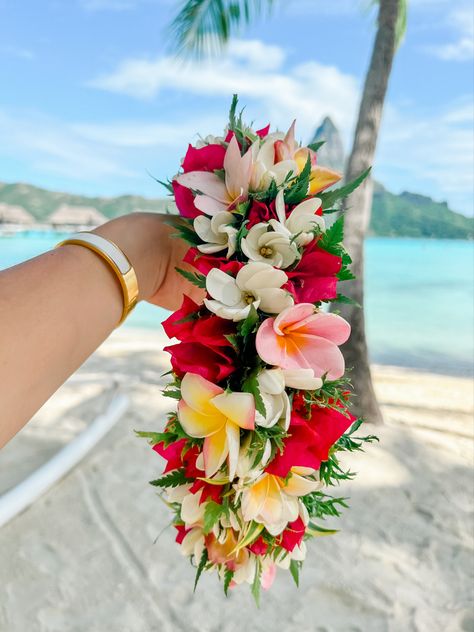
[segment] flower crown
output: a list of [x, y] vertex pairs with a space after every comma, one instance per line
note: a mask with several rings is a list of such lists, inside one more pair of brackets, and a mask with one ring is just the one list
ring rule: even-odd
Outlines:
[[350, 326], [341, 316], [321, 310], [322, 304], [345, 299], [337, 291], [338, 281], [354, 278], [348, 268], [351, 261], [342, 244], [343, 217], [326, 227], [325, 215], [334, 212], [334, 205], [358, 186], [368, 173], [339, 189], [323, 192], [342, 177], [317, 163], [318, 142], [302, 148], [296, 141], [294, 122], [286, 134], [248, 128], [236, 112], [237, 100], [234, 96], [225, 137], [207, 137], [188, 149], [180, 172], [169, 185], [181, 217], [174, 222], [180, 237], [191, 245], [185, 259], [197, 272], [177, 269], [184, 277], [207, 292], [202, 305], [184, 296], [181, 308], [162, 323], [167, 335], [180, 341], [165, 348], [171, 355], [173, 381], [165, 388], [164, 395], [178, 400], [177, 411], [170, 412], [164, 432], [139, 432], [167, 462], [162, 476], [150, 484], [164, 490], [166, 501], [173, 511], [178, 544], [197, 569], [196, 584], [203, 570], [216, 570], [227, 594], [228, 588], [247, 581], [257, 602], [261, 588], [270, 587], [278, 567], [289, 569], [297, 585], [309, 538], [335, 532], [314, 522], [329, 516], [338, 516], [345, 499], [328, 496], [322, 489], [353, 476], [339, 465], [338, 453], [356, 450], [374, 437], [353, 438], [360, 423], [348, 411], [349, 392], [343, 356], [339, 348], [349, 338]]

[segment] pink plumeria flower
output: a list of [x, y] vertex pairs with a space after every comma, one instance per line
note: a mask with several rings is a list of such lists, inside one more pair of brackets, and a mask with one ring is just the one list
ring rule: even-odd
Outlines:
[[224, 159], [225, 180], [222, 180], [216, 173], [200, 171], [193, 171], [177, 176], [177, 182], [183, 186], [198, 192], [194, 200], [195, 207], [209, 216], [234, 208], [238, 203], [247, 199], [252, 165], [252, 154], [250, 149], [242, 157], [235, 135], [229, 143]]
[[256, 341], [256, 346], [259, 356], [268, 364], [285, 369], [312, 369], [315, 377], [321, 377], [326, 374], [331, 381], [339, 378], [344, 374], [345, 366], [343, 355], [337, 346], [346, 342], [350, 334], [350, 326], [344, 319], [337, 315], [318, 311], [312, 303], [301, 303], [283, 310], [276, 318], [270, 318], [264, 321], [257, 332]]
[[255, 402], [252, 394], [237, 392], [228, 392], [197, 374], [186, 373], [181, 383], [181, 399], [178, 405], [178, 414], [179, 420], [186, 433], [192, 437], [205, 439], [203, 449], [204, 466], [206, 477], [211, 477], [217, 472], [227, 459], [229, 472], [229, 480], [234, 479], [239, 454], [240, 442], [240, 429], [253, 430], [255, 426]]

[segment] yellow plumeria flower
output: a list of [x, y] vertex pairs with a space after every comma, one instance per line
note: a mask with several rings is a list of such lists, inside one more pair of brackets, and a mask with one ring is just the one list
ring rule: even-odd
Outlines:
[[300, 511], [298, 498], [321, 488], [321, 482], [308, 479], [301, 475], [300, 472], [306, 474], [313, 471], [306, 468], [296, 468], [291, 469], [291, 475], [287, 480], [271, 474], [265, 473], [242, 493], [242, 514], [245, 521], [254, 520], [264, 525], [272, 535], [279, 535], [285, 528], [288, 523], [297, 519]]
[[204, 465], [206, 477], [212, 477], [228, 458], [229, 480], [234, 479], [238, 460], [240, 444], [240, 429], [253, 430], [255, 426], [255, 404], [253, 394], [238, 392], [226, 392], [220, 387], [200, 376], [192, 373], [186, 373], [181, 384], [181, 399], [178, 405], [178, 415], [181, 424], [186, 433], [192, 437], [205, 439], [203, 449]]

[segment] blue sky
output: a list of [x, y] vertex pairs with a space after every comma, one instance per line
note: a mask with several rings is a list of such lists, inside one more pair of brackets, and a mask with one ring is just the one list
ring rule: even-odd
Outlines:
[[[199, 134], [221, 133], [232, 93], [238, 92], [250, 118], [263, 125], [268, 121], [283, 129], [296, 117], [300, 139], [307, 141], [324, 114], [330, 114], [341, 130], [348, 150], [374, 31], [374, 15], [363, 0], [282, 0], [270, 17], [260, 19], [249, 29], [244, 29], [219, 58], [201, 63], [176, 61], [171, 53], [167, 27], [180, 2], [163, 0], [0, 0], [0, 181], [25, 181], [48, 188], [95, 195], [130, 193], [158, 196], [164, 192], [148, 175], [148, 171], [162, 179], [175, 174], [187, 143]], [[471, 0], [411, 0], [408, 33], [395, 62], [375, 167], [375, 176], [391, 191], [409, 190], [450, 202], [451, 207], [472, 216], [473, 160], [473, 12]]]

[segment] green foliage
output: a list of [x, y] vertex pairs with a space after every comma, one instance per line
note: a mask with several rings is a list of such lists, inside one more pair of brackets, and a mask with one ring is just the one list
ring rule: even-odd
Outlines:
[[299, 581], [300, 571], [302, 567], [302, 561], [292, 560], [291, 560], [289, 569], [292, 577], [297, 587], [299, 587]]
[[158, 432], [138, 431], [134, 430], [137, 437], [149, 439], [149, 444], [154, 445], [163, 442], [166, 444], [168, 443], [166, 442], [173, 443], [173, 436], [166, 432]]
[[206, 289], [206, 277], [200, 273], [187, 271], [176, 267], [174, 269], [186, 279], [194, 285], [202, 289]]
[[316, 141], [318, 142], [310, 143], [308, 146], [309, 149], [315, 152], [316, 152], [327, 142], [325, 141]]
[[266, 416], [266, 411], [265, 406], [260, 390], [257, 378], [258, 372], [254, 370], [244, 381], [242, 385], [242, 391], [244, 392], [251, 393], [254, 397], [256, 410], [263, 416]]
[[163, 396], [179, 400], [181, 399], [181, 392], [178, 390], [167, 390], [165, 389], [161, 392]]
[[260, 604], [261, 581], [262, 575], [262, 565], [260, 560], [258, 556], [256, 558], [256, 567], [254, 580], [252, 584], [251, 591], [253, 597], [258, 608]]
[[[334, 299], [328, 299], [324, 302], [336, 303], [347, 304], [353, 305], [360, 308], [361, 306], [358, 302], [353, 299], [352, 298], [340, 293], [338, 293]], [[348, 278], [356, 278], [352, 275], [353, 276]], [[350, 271], [348, 271], [351, 275]]]
[[302, 497], [301, 500], [307, 509], [310, 517], [315, 518], [338, 517], [340, 516], [339, 508], [348, 508], [346, 502], [347, 498], [337, 497], [333, 497], [320, 491], [316, 491]]
[[234, 575], [234, 571], [228, 568], [226, 568], [224, 572], [224, 592], [227, 597], [228, 595], [228, 591]]
[[170, 236], [174, 238], [178, 238], [182, 239], [190, 245], [195, 246], [202, 244], [203, 242], [199, 237], [192, 227], [192, 225], [190, 225], [184, 221], [176, 221], [176, 218], [174, 216], [170, 216], [165, 222], [172, 226], [176, 229], [176, 233]]
[[258, 0], [185, 0], [171, 25], [171, 30], [176, 50], [182, 54], [191, 54], [199, 57], [205, 54], [216, 54], [221, 47], [242, 24], [248, 24], [266, 8], [272, 6], [274, 0], [268, 0], [264, 3]]
[[271, 440], [272, 450], [272, 458], [277, 450], [282, 451], [284, 447], [284, 440], [289, 434], [278, 424], [277, 424], [269, 428], [265, 428], [261, 426], [256, 426], [252, 434], [250, 447], [255, 455], [253, 462], [253, 467], [257, 466], [262, 460], [267, 440]]
[[299, 175], [292, 181], [289, 189], [285, 193], [285, 203], [293, 205], [298, 204], [307, 196], [309, 187], [311, 168], [311, 160], [309, 155], [303, 169]]
[[171, 487], [175, 487], [192, 482], [192, 480], [187, 478], [185, 475], [184, 469], [177, 469], [157, 479], [149, 482], [150, 484], [156, 487], [167, 488]]
[[346, 433], [342, 435], [336, 444], [336, 450], [341, 451], [349, 451], [351, 452], [363, 450], [363, 444], [377, 442], [379, 441], [378, 437], [374, 435], [368, 435], [361, 437], [354, 437], [353, 435], [363, 423], [363, 419], [357, 419]]
[[344, 217], [340, 216], [322, 235], [318, 245], [321, 248], [332, 254], [340, 255], [342, 246], [341, 243], [344, 237]]
[[373, 435], [369, 435], [361, 437], [354, 437], [354, 433], [358, 430], [363, 422], [363, 419], [358, 419], [351, 425], [350, 429], [343, 434], [331, 449], [328, 460], [323, 462], [320, 467], [319, 474], [320, 478], [326, 486], [339, 484], [341, 480], [350, 480], [354, 478], [355, 473], [348, 470], [344, 470], [341, 466], [337, 454], [338, 452], [349, 451], [351, 452], [363, 450], [363, 444], [378, 441], [377, 437]]
[[197, 568], [195, 580], [194, 585], [193, 592], [195, 592], [201, 575], [208, 561], [208, 553], [206, 548], [204, 547], [201, 557], [200, 561]]
[[238, 323], [237, 328], [239, 333], [245, 340], [249, 335], [255, 331], [256, 326], [259, 321], [259, 317], [257, 311], [253, 305], [251, 305], [249, 312], [246, 318]]
[[353, 180], [342, 187], [318, 194], [318, 196], [322, 201], [323, 209], [332, 207], [336, 202], [341, 200], [349, 195], [362, 184], [363, 181], [367, 178], [371, 171], [371, 167], [370, 167]]
[[206, 503], [204, 513], [204, 523], [203, 530], [204, 534], [209, 534], [212, 530], [215, 524], [219, 521], [220, 517], [226, 513], [225, 507], [211, 500]]

